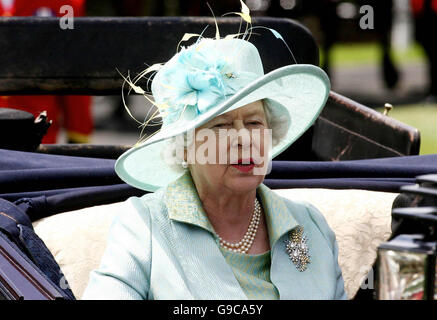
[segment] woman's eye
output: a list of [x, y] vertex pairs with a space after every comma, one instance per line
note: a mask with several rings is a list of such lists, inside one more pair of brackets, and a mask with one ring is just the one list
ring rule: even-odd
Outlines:
[[229, 126], [229, 124], [225, 123], [220, 123], [216, 124], [212, 127], [215, 128], [221, 128]]
[[262, 125], [264, 124], [260, 121], [251, 121], [247, 124], [252, 125], [256, 125], [257, 126]]

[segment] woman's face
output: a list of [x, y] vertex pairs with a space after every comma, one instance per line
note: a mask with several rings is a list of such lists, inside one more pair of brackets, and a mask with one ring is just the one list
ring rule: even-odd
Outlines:
[[[267, 122], [262, 101], [257, 101], [216, 117], [195, 130], [196, 140], [193, 148], [189, 148], [186, 155], [190, 164], [190, 170], [197, 187], [206, 187], [210, 189], [227, 189], [237, 193], [252, 191], [263, 181], [267, 170], [268, 159], [271, 137]], [[195, 161], [189, 161], [195, 157]]]

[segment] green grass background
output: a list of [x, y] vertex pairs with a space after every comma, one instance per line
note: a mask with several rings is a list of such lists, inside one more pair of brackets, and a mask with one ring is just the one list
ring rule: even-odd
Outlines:
[[[429, 104], [420, 103], [408, 105], [396, 106], [389, 114], [389, 116], [402, 122], [419, 129], [421, 136], [421, 143], [420, 154], [428, 154], [437, 153], [437, 104]], [[360, 43], [356, 44], [337, 44], [333, 46], [331, 53], [331, 68], [342, 67], [347, 67], [373, 65], [379, 64], [381, 52], [380, 47], [375, 43]], [[424, 62], [425, 58], [423, 50], [418, 44], [414, 44], [404, 51], [392, 51], [392, 56], [396, 64], [403, 64]], [[323, 61], [324, 55], [321, 49], [320, 56], [320, 61]], [[376, 111], [383, 112], [381, 108]]]
[[[433, 154], [437, 153], [437, 104], [422, 105], [418, 104], [416, 105], [408, 105], [395, 107], [389, 114], [389, 116], [402, 122], [419, 129], [421, 136], [421, 141], [420, 154]], [[376, 111], [383, 112], [382, 108]]]
[[[363, 43], [345, 44], [341, 43], [333, 46], [330, 54], [332, 67], [351, 67], [359, 65], [362, 66], [374, 64], [379, 64], [381, 53], [382, 55], [380, 47], [377, 43]], [[392, 50], [391, 52], [394, 62], [399, 64], [415, 62], [421, 62], [425, 60], [425, 56], [422, 48], [419, 44], [415, 43], [405, 50], [401, 51]], [[320, 61], [322, 62], [324, 58], [324, 54], [323, 50], [320, 50]]]

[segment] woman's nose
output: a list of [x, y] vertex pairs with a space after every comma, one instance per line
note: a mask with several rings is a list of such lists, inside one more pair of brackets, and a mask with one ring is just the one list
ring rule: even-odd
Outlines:
[[234, 120], [234, 128], [237, 130], [245, 129], [244, 122], [241, 120]]
[[233, 141], [233, 145], [238, 144], [236, 145], [245, 146], [250, 146], [251, 142], [251, 139], [249, 130], [244, 126], [244, 122], [241, 120], [235, 120], [234, 123], [234, 127], [238, 132], [237, 139]]

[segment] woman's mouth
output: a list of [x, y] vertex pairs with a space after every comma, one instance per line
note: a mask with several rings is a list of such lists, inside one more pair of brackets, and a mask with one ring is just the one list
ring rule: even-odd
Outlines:
[[255, 166], [255, 164], [252, 158], [248, 159], [238, 159], [238, 163], [236, 164], [232, 164], [233, 167], [242, 172], [246, 173], [251, 171]]

